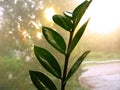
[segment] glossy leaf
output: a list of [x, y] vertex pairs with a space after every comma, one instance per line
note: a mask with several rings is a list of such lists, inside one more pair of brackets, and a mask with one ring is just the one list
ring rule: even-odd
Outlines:
[[73, 17], [74, 25], [74, 29], [75, 29], [82, 17], [90, 4], [92, 0], [87, 1], [89, 0], [87, 0], [85, 1], [76, 8], [73, 12]]
[[69, 18], [59, 15], [54, 15], [53, 17], [53, 21], [58, 25], [65, 29], [65, 30], [70, 31], [72, 30], [72, 25], [73, 27], [71, 20]]
[[73, 74], [74, 74], [81, 64], [90, 51], [87, 51], [83, 53], [74, 64], [71, 68], [70, 71], [69, 71], [66, 79], [65, 82], [67, 82]]
[[37, 58], [43, 67], [49, 72], [53, 75], [57, 77], [57, 78], [61, 78], [61, 69], [57, 61], [53, 55], [48, 51], [44, 49], [37, 46], [34, 46], [34, 51]]
[[65, 54], [66, 46], [65, 42], [61, 35], [54, 30], [50, 28], [46, 27], [42, 27], [42, 31], [44, 36], [49, 43], [56, 49], [62, 53]]
[[74, 49], [81, 38], [83, 34], [88, 23], [89, 19], [82, 25], [82, 26], [78, 31], [74, 37], [72, 41], [68, 50], [68, 55], [70, 55], [73, 50]]
[[47, 76], [40, 72], [36, 71], [29, 71], [31, 79], [34, 85], [35, 85], [38, 90], [49, 90], [47, 89], [52, 90], [57, 90], [56, 86], [55, 85], [52, 81], [53, 80], [50, 80]]
[[69, 18], [72, 19], [72, 12], [66, 11], [62, 13], [64, 14], [64, 15]]

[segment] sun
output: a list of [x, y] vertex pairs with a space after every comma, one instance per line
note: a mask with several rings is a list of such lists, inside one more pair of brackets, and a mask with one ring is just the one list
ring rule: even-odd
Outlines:
[[52, 21], [52, 17], [55, 13], [55, 11], [53, 7], [48, 7], [50, 8], [45, 9], [44, 13], [45, 15], [44, 14], [45, 18], [49, 21]]

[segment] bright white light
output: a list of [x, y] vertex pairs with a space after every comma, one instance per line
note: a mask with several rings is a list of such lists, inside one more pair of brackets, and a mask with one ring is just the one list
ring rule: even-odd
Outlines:
[[4, 15], [3, 14], [4, 9], [0, 7], [0, 16]]
[[42, 39], [42, 33], [40, 32], [37, 33], [37, 38], [40, 39]]
[[27, 38], [31, 38], [27, 31], [25, 30], [21, 30], [20, 32], [22, 37], [25, 39]]
[[44, 13], [45, 14], [45, 18], [49, 21], [52, 21], [52, 17], [55, 13], [55, 12], [54, 8], [50, 7], [51, 8], [47, 8]]
[[0, 16], [4, 15], [3, 14], [2, 10], [1, 12], [0, 10]]
[[108, 34], [115, 31], [120, 25], [120, 14], [119, 10], [120, 6], [119, 3], [120, 5], [120, 0], [93, 0], [91, 4], [90, 5], [90, 6], [87, 11], [86, 14], [85, 18], [89, 18], [90, 16], [90, 21], [88, 27], [88, 29], [91, 31], [89, 32], [100, 34]]
[[42, 26], [40, 22], [38, 21], [39, 22], [32, 21], [32, 23], [35, 27], [36, 29], [40, 29], [41, 25]]

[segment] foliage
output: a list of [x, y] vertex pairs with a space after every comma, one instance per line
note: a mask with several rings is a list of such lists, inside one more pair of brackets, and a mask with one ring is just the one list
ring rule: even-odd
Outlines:
[[[48, 42], [51, 45], [57, 50], [65, 56], [65, 60], [63, 70], [61, 70], [61, 68], [59, 64], [53, 55], [47, 50], [41, 47], [35, 46], [34, 47], [34, 52], [37, 58], [41, 64], [46, 70], [57, 78], [61, 80], [61, 90], [65, 90], [66, 83], [67, 83], [70, 78], [76, 71], [90, 51], [87, 51], [85, 52], [78, 58], [69, 71], [67, 70], [68, 66], [69, 58], [72, 52], [81, 38], [83, 34], [88, 23], [89, 19], [82, 25], [75, 35], [74, 34], [75, 31], [78, 24], [88, 7], [91, 2], [92, 1], [85, 1], [77, 7], [73, 12], [73, 13], [68, 12], [68, 11], [64, 13], [64, 16], [60, 15], [55, 15], [53, 16], [53, 20], [56, 24], [60, 26], [64, 29], [70, 33], [69, 42], [68, 40], [68, 45], [67, 47], [64, 38], [57, 32], [51, 28], [43, 26], [42, 28], [42, 32], [45, 38]], [[35, 71], [29, 71], [31, 79], [33, 83], [37, 88], [37, 89], [42, 90], [47, 90], [45, 89], [53, 90], [57, 90], [57, 89], [53, 81], [46, 75], [41, 72]]]
[[[53, 7], [55, 11], [55, 13], [62, 13], [62, 11], [70, 9], [69, 10], [71, 11], [80, 1], [70, 0], [68, 3], [68, 0], [64, 0], [64, 4], [62, 0], [0, 0], [0, 51], [1, 49], [0, 56], [0, 67], [1, 65], [0, 72], [1, 70], [0, 77], [1, 77], [0, 82], [0, 90], [35, 90], [35, 88], [32, 84], [27, 71], [31, 69], [33, 70], [40, 69], [40, 71], [45, 72], [47, 73], [46, 75], [50, 76], [49, 72], [48, 74], [45, 69], [42, 68], [37, 61], [33, 56], [33, 48], [33, 43], [39, 46], [39, 45], [43, 46], [49, 50], [57, 59], [59, 63], [62, 63], [61, 68], [63, 68], [63, 65], [64, 55], [60, 54], [56, 50], [52, 48], [42, 39], [41, 40], [36, 37], [37, 32], [41, 32], [41, 26], [38, 30], [32, 22], [36, 23], [38, 25], [40, 23], [47, 26], [51, 25], [51, 22], [47, 21], [45, 17], [43, 16], [44, 14], [45, 9], [50, 8], [48, 7]], [[75, 53], [70, 56], [70, 60], [68, 70], [70, 69], [73, 64], [78, 58], [79, 57], [78, 53], [84, 52], [87, 49], [92, 50], [92, 51], [89, 56], [85, 60], [110, 60], [120, 59], [120, 48], [119, 50], [120, 43], [119, 45], [120, 40], [119, 35], [120, 31], [118, 28], [118, 32], [113, 32], [109, 35], [104, 35], [100, 34], [90, 33], [89, 30], [83, 35], [80, 44], [79, 43], [72, 53]], [[76, 80], [78, 80], [77, 77], [81, 74], [78, 71], [77, 76], [75, 72], [74, 77], [68, 81], [66, 89], [69, 90], [78, 90], [79, 84]], [[61, 28], [55, 24], [53, 24], [52, 28], [55, 28], [64, 38], [67, 44], [68, 36], [69, 32], [66, 34], [64, 30], [58, 30]], [[72, 16], [71, 12], [67, 11], [66, 11], [62, 17], [67, 17], [71, 19], [73, 17]], [[31, 38], [26, 37], [22, 36], [22, 31], [26, 31], [28, 36], [29, 34]], [[55, 79], [54, 81], [51, 75], [52, 79], [56, 85], [56, 86], [60, 86], [59, 80]], [[8, 80], [9, 73], [10, 75], [12, 74], [13, 75], [13, 79]], [[28, 59], [26, 58], [28, 57], [32, 58], [29, 61], [24, 59]], [[19, 29], [18, 25], [19, 27], [20, 25], [20, 31]], [[105, 43], [103, 44], [100, 43]], [[79, 71], [81, 70], [76, 70]]]
[[[39, 24], [43, 23], [44, 18], [41, 18], [41, 15], [43, 15], [43, 7], [45, 3], [46, 5], [45, 1], [39, 0], [0, 0], [0, 12], [4, 13], [2, 14], [4, 15], [0, 16], [0, 49], [4, 52], [0, 52], [0, 55], [7, 55], [5, 54], [9, 52], [8, 51], [17, 49], [18, 50], [28, 53], [29, 52], [31, 52], [31, 48], [33, 44], [33, 43], [37, 42], [38, 38], [36, 37], [36, 33], [38, 32], [41, 27]], [[37, 29], [35, 25], [39, 25], [37, 27]], [[48, 0], [47, 3], [49, 3]], [[4, 41], [6, 42], [3, 42]], [[3, 48], [4, 47], [6, 48]]]
[[[1, 66], [0, 70], [1, 74], [0, 72], [0, 79], [1, 77], [0, 82], [0, 90], [18, 90], [22, 89], [23, 90], [27, 90], [29, 87], [29, 90], [33, 90], [36, 88], [32, 86], [28, 73], [25, 73], [31, 68], [31, 64], [32, 66], [33, 64], [33, 62], [29, 62], [29, 63], [24, 60], [16, 58], [17, 57], [8, 57], [10, 56], [2, 57], [0, 55], [0, 66]], [[32, 67], [32, 68], [35, 68], [35, 66], [33, 66]], [[36, 69], [37, 68], [38, 68], [37, 66]]]
[[[51, 45], [57, 50], [65, 56], [65, 58], [63, 70], [61, 70], [60, 64], [58, 62], [52, 54], [47, 50], [41, 47], [35, 46], [34, 47], [34, 52], [37, 58], [43, 67], [50, 73], [57, 78], [61, 80], [61, 90], [65, 90], [65, 88], [66, 84], [70, 78], [76, 71], [83, 61], [90, 51], [87, 51], [82, 54], [76, 61], [70, 69], [68, 72], [68, 68], [69, 64], [68, 64], [70, 59], [69, 58], [72, 52], [81, 38], [83, 34], [88, 23], [89, 19], [79, 28], [75, 35], [74, 31], [75, 32], [76, 31], [76, 27], [77, 27], [79, 22], [90, 4], [92, 0], [90, 1], [85, 1], [76, 8], [75, 9], [72, 13], [67, 11], [65, 13], [64, 11], [64, 16], [60, 15], [54, 15], [53, 17], [53, 21], [58, 25], [70, 33], [68, 44], [67, 46], [66, 43], [63, 37], [57, 32], [51, 28], [43, 26], [42, 28], [42, 32], [45, 38], [48, 42]], [[47, 90], [45, 89], [53, 90], [57, 90], [56, 86], [52, 80], [46, 75], [41, 72], [35, 71], [29, 71], [31, 79], [33, 83], [37, 88], [39, 90]]]

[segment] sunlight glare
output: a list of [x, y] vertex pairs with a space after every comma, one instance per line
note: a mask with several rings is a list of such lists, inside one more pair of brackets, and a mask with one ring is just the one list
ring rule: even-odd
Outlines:
[[118, 0], [93, 0], [85, 15], [86, 15], [85, 18], [89, 18], [90, 16], [90, 21], [88, 25], [88, 28], [90, 32], [98, 34], [109, 34], [115, 31], [120, 25], [120, 11], [119, 13], [120, 4], [119, 6], [120, 1]]
[[26, 30], [25, 29], [22, 33], [23, 38], [28, 38], [26, 37], [30, 38], [30, 37]]
[[40, 39], [42, 39], [42, 33], [40, 32], [37, 33], [37, 38]]
[[41, 25], [42, 26], [40, 22], [38, 22], [32, 21], [32, 23], [35, 27], [36, 29], [40, 29]]
[[0, 7], [0, 16], [4, 15], [3, 14], [4, 9]]
[[0, 16], [4, 15], [3, 14], [2, 10], [1, 12], [0, 10]]
[[45, 17], [48, 21], [52, 21], [52, 17], [55, 13], [55, 11], [53, 7], [49, 7], [51, 8], [47, 8], [44, 13], [45, 15]]

